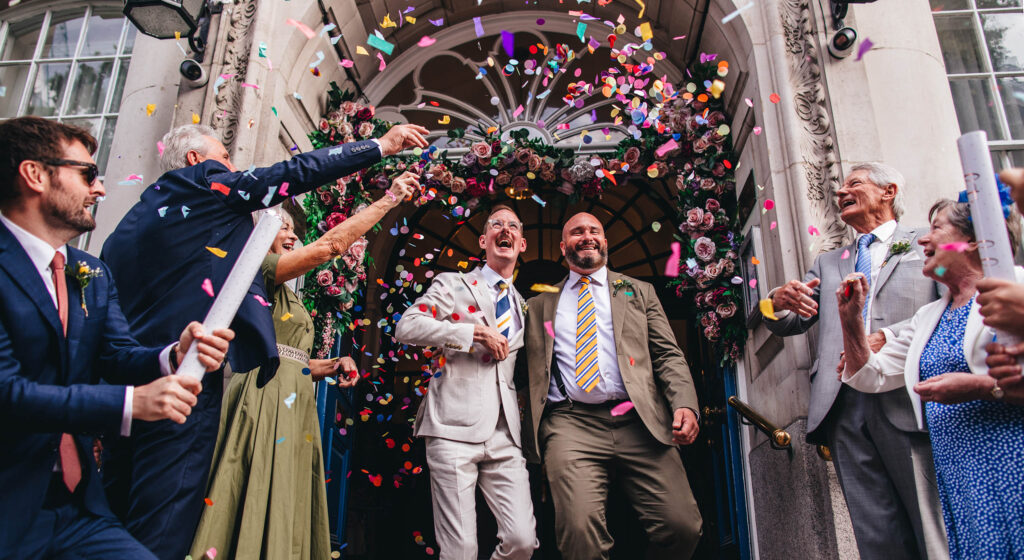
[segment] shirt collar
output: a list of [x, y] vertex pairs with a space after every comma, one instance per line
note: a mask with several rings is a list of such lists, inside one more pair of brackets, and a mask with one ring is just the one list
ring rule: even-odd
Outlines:
[[486, 264], [481, 268], [481, 272], [488, 286], [493, 288], [499, 281], [504, 280], [508, 286], [512, 286], [513, 282], [512, 278], [504, 278], [490, 267]]
[[[870, 232], [875, 236], [875, 240], [885, 243], [888, 243], [894, 234], [897, 227], [897, 222], [894, 220], [890, 220], [880, 225]], [[858, 236], [858, 241], [862, 236], [867, 234], [862, 234]]]
[[[604, 266], [588, 276], [591, 278], [591, 284], [596, 285], [603, 286], [607, 284], [608, 268]], [[581, 275], [574, 271], [571, 271], [567, 280], [566, 285], [573, 288], [577, 286], [581, 277]]]
[[58, 249], [54, 249], [49, 243], [39, 238], [18, 225], [2, 214], [0, 212], [0, 221], [6, 226], [28, 255], [33, 264], [41, 274], [48, 270], [51, 264], [55, 254], [59, 251], [65, 256], [65, 262], [67, 259], [67, 245], [63, 245]]

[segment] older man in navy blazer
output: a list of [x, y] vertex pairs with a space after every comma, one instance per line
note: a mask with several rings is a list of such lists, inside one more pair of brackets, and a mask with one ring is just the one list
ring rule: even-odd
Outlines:
[[[129, 535], [107, 507], [92, 450], [96, 434], [129, 434], [135, 420], [186, 421], [201, 386], [197, 381], [172, 375], [171, 346], [143, 348], [130, 335], [108, 269], [100, 260], [65, 244], [71, 239], [95, 227], [90, 208], [105, 192], [91, 154], [96, 148], [95, 139], [84, 130], [31, 116], [0, 122], [0, 294], [0, 423], [5, 427], [0, 434], [0, 544], [0, 558], [152, 558], [151, 554]], [[226, 330], [200, 339], [201, 360], [209, 371], [219, 368], [232, 333]], [[178, 346], [176, 359], [181, 359], [202, 325], [193, 323], [180, 334]]]
[[[122, 306], [138, 340], [150, 344], [165, 338], [188, 321], [203, 318], [214, 300], [201, 288], [208, 279], [215, 293], [219, 291], [254, 227], [251, 214], [376, 163], [383, 157], [411, 147], [427, 147], [425, 127], [398, 124], [380, 138], [315, 150], [265, 168], [238, 171], [212, 129], [188, 124], [165, 135], [161, 163], [166, 172], [142, 194], [141, 199], [126, 215], [103, 246], [102, 258], [108, 263], [121, 289]], [[131, 533], [161, 558], [181, 560], [188, 552], [204, 503], [204, 494], [219, 422], [223, 377], [208, 374], [193, 414], [184, 425], [159, 421], [134, 432], [129, 442], [121, 442], [113, 451], [106, 475], [108, 496]], [[276, 372], [278, 360], [272, 317], [262, 280], [256, 276], [232, 324], [237, 336], [227, 357], [233, 371], [242, 372], [260, 367], [260, 386]]]

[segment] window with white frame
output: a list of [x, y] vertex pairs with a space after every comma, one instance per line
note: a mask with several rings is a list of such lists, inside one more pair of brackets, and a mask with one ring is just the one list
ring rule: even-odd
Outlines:
[[961, 131], [986, 130], [994, 164], [997, 169], [1013, 166], [1024, 166], [1024, 0], [930, 0]]
[[75, 3], [32, 12], [25, 12], [31, 5], [25, 4], [0, 14], [0, 119], [30, 114], [84, 127], [97, 138], [99, 145], [95, 158], [102, 174], [108, 159], [136, 31], [123, 15], [119, 5], [90, 5]]

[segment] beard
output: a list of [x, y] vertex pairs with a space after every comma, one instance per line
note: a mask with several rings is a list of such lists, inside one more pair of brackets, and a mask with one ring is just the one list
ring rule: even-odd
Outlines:
[[566, 260], [574, 266], [580, 269], [587, 270], [600, 268], [607, 263], [608, 255], [607, 245], [597, 244], [598, 256], [585, 255], [581, 255], [579, 251], [576, 247], [567, 247], [566, 254]]
[[95, 219], [89, 211], [83, 205], [84, 200], [76, 200], [68, 188], [63, 185], [55, 175], [52, 185], [51, 196], [46, 199], [43, 205], [43, 212], [52, 226], [63, 229], [70, 229], [80, 234], [91, 231], [96, 227]]

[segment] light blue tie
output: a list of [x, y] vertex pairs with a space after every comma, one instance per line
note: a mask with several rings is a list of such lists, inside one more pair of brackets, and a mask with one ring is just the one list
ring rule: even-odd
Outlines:
[[867, 280], [868, 286], [868, 290], [865, 296], [864, 307], [862, 311], [862, 316], [867, 326], [868, 320], [868, 306], [871, 296], [872, 266], [869, 246], [875, 241], [876, 237], [874, 234], [871, 233], [861, 236], [858, 242], [858, 248], [856, 264], [856, 272], [863, 274]]

